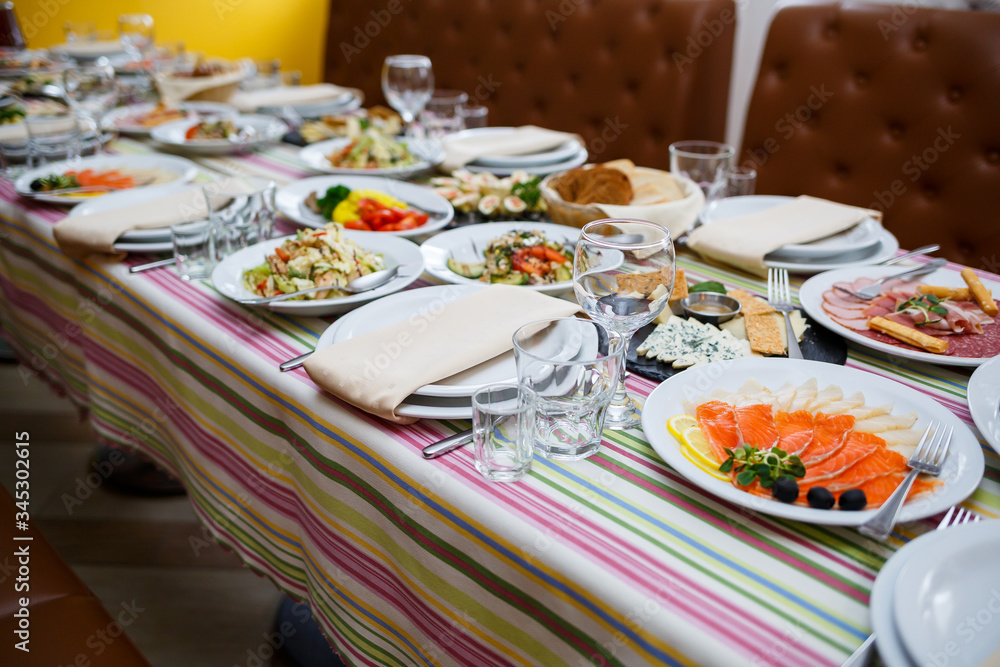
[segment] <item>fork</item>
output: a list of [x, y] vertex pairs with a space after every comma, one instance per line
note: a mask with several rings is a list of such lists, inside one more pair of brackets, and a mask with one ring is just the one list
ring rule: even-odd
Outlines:
[[[950, 508], [935, 530], [941, 530], [953, 525], [959, 525], [981, 521], [982, 517], [957, 505]], [[869, 662], [876, 637], [873, 632], [866, 640], [840, 667], [864, 667]]]
[[886, 276], [863, 288], [857, 291], [851, 290], [840, 285], [833, 285], [836, 289], [862, 300], [870, 300], [878, 297], [881, 293], [881, 285], [886, 282], [898, 278], [912, 278], [932, 272], [940, 268], [946, 264], [947, 260], [943, 258], [937, 258], [922, 266], [907, 270], [894, 275]]
[[768, 301], [770, 305], [784, 315], [786, 327], [786, 335], [789, 359], [803, 359], [796, 335], [792, 326], [789, 313], [797, 311], [791, 301], [791, 297], [788, 271], [784, 269], [768, 268]]
[[936, 428], [932, 422], [925, 431], [908, 463], [911, 469], [906, 478], [870, 520], [859, 526], [859, 532], [871, 538], [882, 540], [889, 536], [895, 524], [899, 512], [917, 475], [923, 473], [938, 476], [946, 459], [953, 435], [954, 426], [946, 430]]

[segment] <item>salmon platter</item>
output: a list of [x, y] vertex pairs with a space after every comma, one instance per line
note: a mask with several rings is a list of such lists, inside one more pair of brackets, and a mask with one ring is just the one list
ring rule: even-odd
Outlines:
[[952, 450], [940, 477], [917, 476], [902, 510], [903, 521], [929, 516], [967, 497], [975, 488], [983, 472], [983, 457], [978, 443], [967, 428], [947, 409], [920, 393], [874, 374], [815, 361], [778, 359], [743, 359], [704, 365], [663, 383], [651, 394], [643, 410], [643, 429], [657, 453], [672, 467], [703, 488], [727, 500], [762, 513], [833, 525], [859, 525], [889, 498], [910, 471], [907, 462], [923, 436], [931, 437], [936, 429], [954, 428]]

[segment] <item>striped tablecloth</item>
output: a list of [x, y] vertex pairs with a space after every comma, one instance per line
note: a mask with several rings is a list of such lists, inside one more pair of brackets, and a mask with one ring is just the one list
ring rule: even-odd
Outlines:
[[[900, 526], [889, 543], [873, 542], [851, 529], [829, 528], [769, 518], [719, 502], [664, 465], [639, 431], [608, 432], [600, 453], [583, 462], [565, 465], [541, 459], [520, 484], [486, 483], [474, 469], [469, 448], [431, 462], [421, 459], [420, 448], [469, 424], [428, 421], [396, 427], [340, 403], [319, 391], [302, 370], [281, 375], [277, 363], [311, 349], [330, 320], [289, 317], [237, 306], [204, 283], [184, 284], [168, 269], [130, 276], [124, 263], [70, 261], [57, 250], [50, 229], [65, 211], [22, 201], [8, 183], [0, 184], [0, 326], [27, 365], [23, 379], [45, 378], [88, 413], [100, 436], [113, 443], [135, 446], [181, 478], [210, 534], [293, 597], [307, 601], [349, 665], [641, 665], [838, 665], [870, 632], [867, 604], [875, 575], [896, 547], [931, 528], [933, 520]], [[971, 426], [966, 400], [967, 372], [897, 360], [852, 345], [848, 366], [900, 381], [940, 401]], [[288, 146], [257, 155], [202, 163], [264, 174], [283, 182], [305, 175]], [[987, 475], [967, 506], [987, 516], [1000, 516], [1000, 458], [985, 444]], [[681, 256], [678, 261], [693, 279], [712, 278], [760, 292], [762, 283]], [[645, 396], [655, 384], [633, 376], [630, 389]], [[123, 140], [119, 149], [131, 153], [149, 149]], [[190, 540], [197, 552], [202, 535]]]

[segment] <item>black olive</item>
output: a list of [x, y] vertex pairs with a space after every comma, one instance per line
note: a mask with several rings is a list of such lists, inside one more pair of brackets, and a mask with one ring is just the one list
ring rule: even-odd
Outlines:
[[791, 503], [798, 499], [799, 492], [799, 488], [795, 478], [789, 475], [784, 475], [776, 481], [772, 489], [773, 494], [776, 499], [782, 502]]
[[817, 509], [830, 509], [834, 506], [835, 502], [834, 496], [829, 490], [824, 487], [812, 487], [807, 494], [807, 499], [810, 506]]
[[41, 178], [37, 178], [30, 183], [30, 188], [33, 192], [37, 192], [43, 190], [44, 184]]
[[863, 509], [867, 504], [867, 500], [865, 492], [860, 489], [852, 489], [842, 493], [839, 499], [839, 505], [842, 510], [851, 511], [858, 511]]

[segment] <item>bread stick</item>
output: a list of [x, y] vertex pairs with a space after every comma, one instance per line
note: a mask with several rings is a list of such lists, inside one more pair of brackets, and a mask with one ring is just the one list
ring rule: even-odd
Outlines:
[[961, 271], [961, 275], [965, 281], [972, 295], [984, 313], [992, 317], [997, 316], [999, 311], [996, 302], [994, 301], [990, 292], [970, 268], [966, 268]]
[[972, 299], [971, 291], [967, 288], [926, 285], [922, 284], [917, 286], [917, 294], [930, 294], [942, 299], [948, 298], [961, 301], [967, 301]]
[[878, 316], [871, 319], [868, 323], [869, 328], [886, 334], [901, 341], [915, 346], [936, 354], [944, 354], [948, 348], [948, 343], [945, 339], [934, 337], [885, 318]]

